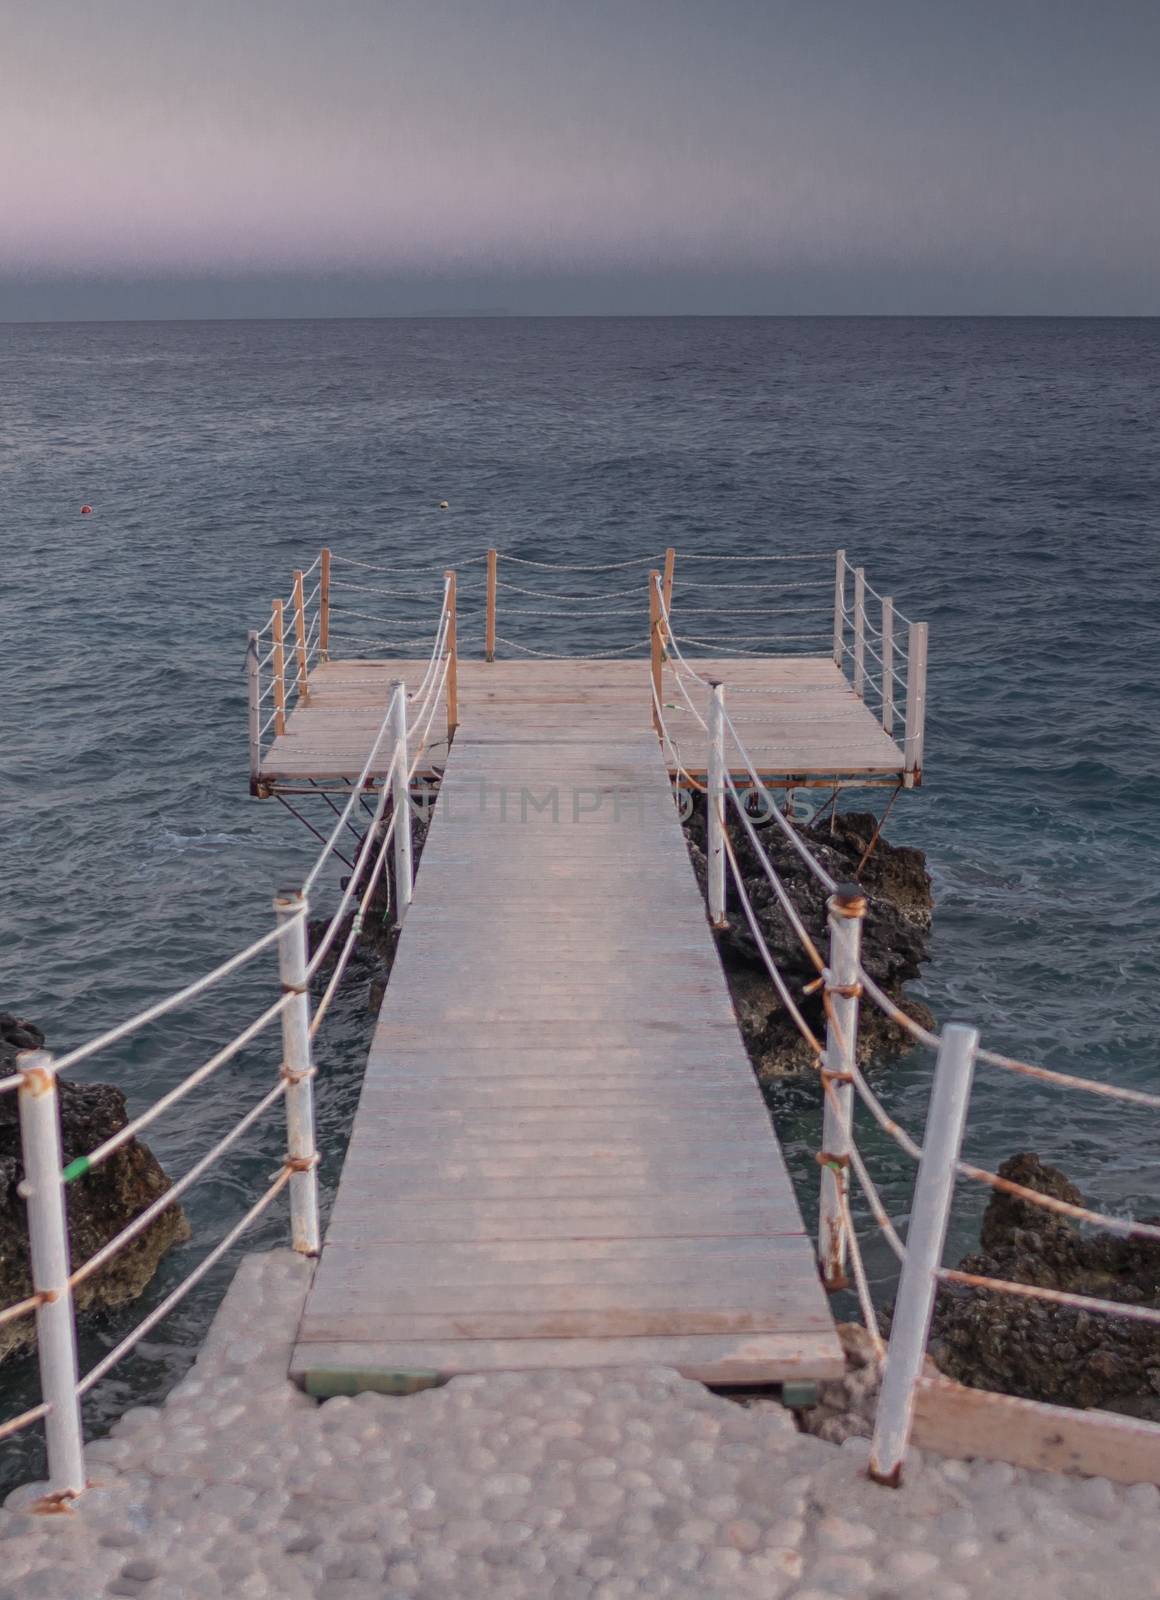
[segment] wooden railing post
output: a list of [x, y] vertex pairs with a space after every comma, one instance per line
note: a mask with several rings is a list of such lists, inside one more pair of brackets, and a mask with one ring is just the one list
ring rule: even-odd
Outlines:
[[485, 628], [485, 662], [494, 662], [496, 619], [497, 579], [497, 551], [493, 548], [487, 551], [486, 619]]
[[977, 1029], [960, 1024], [949, 1024], [942, 1030], [924, 1133], [923, 1146], [913, 1194], [906, 1245], [876, 1415], [868, 1474], [877, 1481], [893, 1487], [900, 1485], [913, 1414], [915, 1386], [922, 1371], [935, 1297], [971, 1088], [978, 1037]]
[[324, 662], [329, 660], [330, 589], [331, 583], [331, 552], [328, 546], [321, 550], [320, 565], [319, 626], [319, 659]]
[[909, 626], [904, 761], [904, 786], [909, 788], [921, 782], [924, 739], [927, 661], [927, 623], [914, 623]]
[[857, 695], [864, 698], [865, 676], [865, 576], [864, 569], [860, 567], [855, 569], [854, 604], [854, 664], [853, 687]]
[[887, 597], [882, 600], [882, 628], [881, 632], [882, 654], [882, 692], [881, 696], [882, 724], [884, 731], [892, 736], [894, 717], [893, 671], [893, 598]]
[[246, 658], [247, 682], [250, 788], [251, 795], [257, 795], [261, 761], [260, 718], [260, 680], [257, 631], [249, 630]]
[[656, 568], [649, 571], [650, 669], [654, 699], [653, 710], [653, 726], [659, 737], [663, 731], [659, 707], [662, 695], [662, 671], [663, 665], [662, 618], [659, 585], [662, 577]]
[[832, 1291], [845, 1287], [847, 1246], [843, 1201], [848, 1192], [847, 1176], [853, 1113], [853, 1086], [849, 1071], [856, 1063], [859, 1004], [861, 931], [866, 909], [865, 893], [857, 883], [840, 883], [828, 903], [829, 961], [825, 979], [827, 1026], [823, 1073], [824, 1095], [818, 1252], [824, 1284]]
[[845, 575], [845, 549], [839, 549], [836, 553], [833, 648], [834, 662], [843, 671], [844, 637]]
[[457, 585], [455, 572], [450, 570], [445, 573], [447, 585], [447, 604], [449, 617], [447, 635], [447, 647], [449, 654], [447, 678], [447, 736], [450, 743], [458, 723], [457, 648]]
[[304, 602], [304, 585], [303, 574], [299, 569], [293, 572], [293, 600], [297, 663], [297, 695], [299, 702], [305, 704], [308, 699], [308, 672]]
[[272, 602], [273, 680], [275, 715], [275, 734], [282, 735], [285, 731], [286, 694], [285, 677], [284, 603], [280, 598]]
[[675, 557], [676, 553], [674, 547], [668, 547], [665, 553], [663, 576], [663, 590], [664, 610], [665, 616], [671, 616], [671, 600], [674, 575]]

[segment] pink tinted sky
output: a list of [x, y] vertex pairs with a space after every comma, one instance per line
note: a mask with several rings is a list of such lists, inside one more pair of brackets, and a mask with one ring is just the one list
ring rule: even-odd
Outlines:
[[690, 280], [765, 279], [816, 268], [840, 291], [843, 274], [898, 275], [932, 291], [975, 273], [1020, 304], [1040, 285], [1049, 311], [1054, 280], [1091, 300], [1082, 310], [1157, 310], [1160, 8], [1146, 0], [1092, 6], [1083, 1], [809, 0], [570, 0], [197, 0], [40, 0], [9, 15], [0, 63], [0, 278], [318, 273], [411, 274], [461, 281], [677, 271]]

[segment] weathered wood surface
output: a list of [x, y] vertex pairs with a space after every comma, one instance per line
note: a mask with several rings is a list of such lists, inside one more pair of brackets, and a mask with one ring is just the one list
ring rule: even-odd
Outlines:
[[654, 736], [644, 728], [627, 737], [562, 700], [559, 713], [473, 698], [464, 680], [457, 734], [377, 1030], [347, 1159], [292, 1362], [292, 1373], [310, 1388], [405, 1387], [459, 1373], [515, 1368], [666, 1363], [713, 1384], [768, 1382], [835, 1375], [844, 1362], [781, 1154], [743, 1049]]
[[[697, 661], [698, 672], [727, 683], [726, 701], [746, 745], [762, 773], [775, 778], [865, 776], [882, 779], [903, 772], [903, 753], [829, 658], [786, 657]], [[487, 719], [478, 736], [511, 745], [544, 738], [595, 746], [633, 739], [652, 725], [648, 661], [537, 660], [512, 662], [459, 661], [458, 714], [466, 726]], [[350, 778], [358, 774], [383, 717], [388, 683], [400, 677], [413, 689], [421, 680], [427, 663], [417, 660], [351, 661], [316, 665], [309, 677], [309, 701], [289, 712], [285, 733], [276, 738], [261, 762], [265, 781]], [[684, 766], [697, 774], [706, 770], [705, 737], [666, 666], [663, 684], [664, 714]], [[440, 768], [446, 756], [445, 717], [442, 707], [432, 726], [427, 760]], [[685, 685], [704, 715], [705, 690], [697, 683]]]
[[1160, 1426], [1148, 1421], [1098, 1410], [1079, 1410], [968, 1388], [941, 1378], [923, 1378], [917, 1388], [913, 1429], [914, 1443], [952, 1457], [992, 1459], [1037, 1470], [1100, 1476], [1122, 1483], [1160, 1483]]

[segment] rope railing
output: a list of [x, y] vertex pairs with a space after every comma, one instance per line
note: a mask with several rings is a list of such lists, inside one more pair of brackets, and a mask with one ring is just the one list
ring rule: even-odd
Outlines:
[[[42, 1403], [0, 1423], [0, 1439], [45, 1421], [51, 1495], [60, 1502], [85, 1490], [81, 1399], [158, 1326], [287, 1189], [291, 1244], [299, 1254], [316, 1255], [320, 1247], [317, 1147], [313, 1107], [314, 1041], [333, 1002], [378, 891], [398, 927], [412, 899], [414, 881], [410, 789], [441, 707], [446, 706], [449, 736], [455, 726], [456, 577], [446, 572], [434, 643], [419, 685], [410, 695], [401, 680], [390, 687], [384, 717], [342, 805], [321, 791], [335, 818], [328, 834], [317, 833], [321, 848], [299, 886], [275, 898], [275, 926], [199, 978], [60, 1056], [39, 1049], [18, 1056], [18, 1071], [0, 1079], [0, 1091], [18, 1095], [33, 1294], [0, 1310], [0, 1325], [34, 1315]], [[285, 1156], [241, 1217], [118, 1343], [83, 1374], [78, 1367], [75, 1293], [169, 1211], [281, 1104], [285, 1110]], [[101, 1143], [63, 1163], [58, 1086], [61, 1073], [161, 1021], [238, 976], [267, 951], [277, 955], [276, 997], [224, 1044]], [[162, 1192], [83, 1261], [69, 1268], [67, 1195], [131, 1142], [259, 1041], [277, 1023], [282, 1041], [273, 1080], [223, 1134]], [[322, 552], [320, 581], [308, 596], [297, 572], [293, 588], [298, 617], [293, 647], [301, 655], [328, 635], [323, 599], [329, 592], [329, 555]], [[342, 862], [351, 871], [311, 952], [307, 928], [311, 898], [321, 891], [323, 871]], [[350, 834], [359, 841], [352, 862], [337, 846]], [[302, 621], [311, 602], [321, 607], [310, 627]], [[251, 634], [251, 672], [263, 663]], [[271, 662], [277, 657], [277, 601]], [[251, 702], [252, 719], [261, 700], [257, 692]], [[393, 855], [393, 884], [386, 866]]]
[[[857, 884], [837, 884], [761, 784], [751, 756], [725, 706], [725, 688], [699, 680], [709, 690], [703, 723], [710, 737], [706, 794], [706, 893], [710, 923], [725, 927], [728, 899], [739, 912], [783, 1008], [818, 1066], [823, 1102], [818, 1257], [823, 1279], [831, 1289], [853, 1286], [881, 1371], [881, 1385], [870, 1465], [871, 1476], [889, 1484], [900, 1480], [939, 1285], [1035, 1299], [1088, 1314], [1160, 1324], [1160, 1308], [973, 1274], [943, 1267], [942, 1257], [957, 1181], [976, 1183], [1059, 1217], [1127, 1239], [1160, 1240], [1160, 1226], [1056, 1198], [963, 1159], [961, 1152], [976, 1062], [1063, 1090], [1080, 1091], [1150, 1110], [1160, 1109], [1160, 1096], [1065, 1073], [983, 1049], [974, 1028], [950, 1023], [936, 1034], [915, 1021], [868, 975], [860, 952], [866, 897]], [[915, 1044], [936, 1054], [924, 1134], [916, 1138], [893, 1117], [869, 1084], [858, 1063], [859, 1012], [863, 1002], [877, 1005]], [[824, 1042], [807, 1019], [790, 981], [777, 963], [752, 902], [727, 820], [733, 814], [777, 905], [817, 977], [802, 993], [821, 992], [826, 1025]], [[757, 795], [770, 802], [766, 810], [827, 892], [828, 952], [823, 956], [747, 808], [748, 798]], [[874, 1124], [918, 1166], [905, 1237], [891, 1217], [857, 1143], [854, 1104], [864, 1105]], [[881, 1337], [851, 1204], [851, 1180], [858, 1185], [877, 1231], [902, 1269], [888, 1342]], [[670, 664], [679, 675], [683, 663], [659, 583], [653, 605]], [[667, 750], [674, 742], [663, 713], [670, 711], [653, 688], [659, 735]], [[733, 775], [730, 741], [753, 785], [743, 792]]]

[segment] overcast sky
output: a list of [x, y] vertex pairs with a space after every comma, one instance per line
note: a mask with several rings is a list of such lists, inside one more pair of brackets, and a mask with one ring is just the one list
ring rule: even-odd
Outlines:
[[1160, 313], [1160, 0], [446, 0], [0, 0], [0, 317], [358, 314], [493, 308], [538, 312], [903, 312]]

